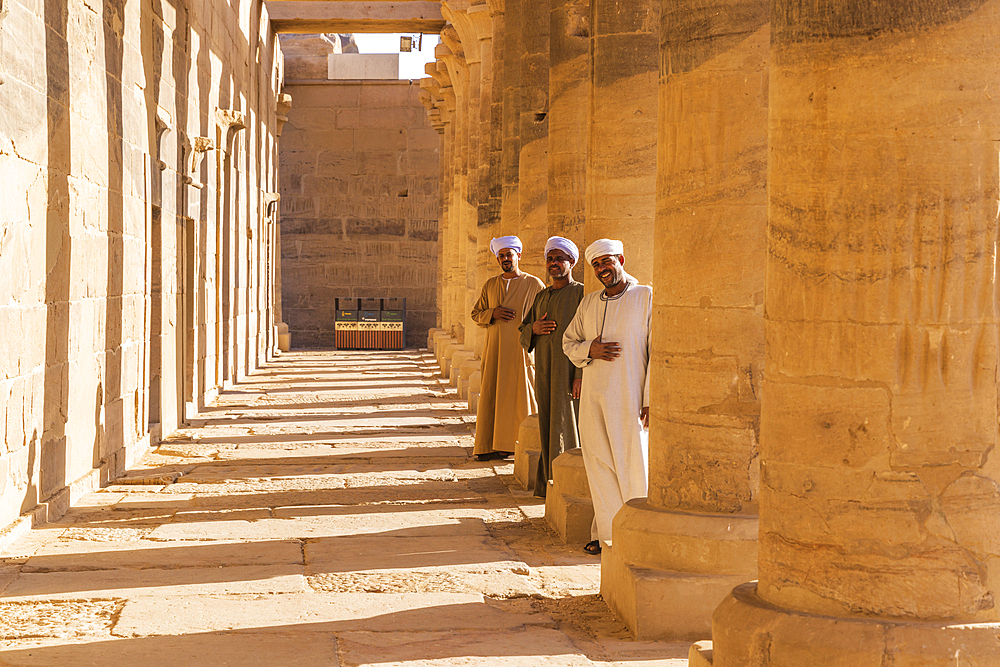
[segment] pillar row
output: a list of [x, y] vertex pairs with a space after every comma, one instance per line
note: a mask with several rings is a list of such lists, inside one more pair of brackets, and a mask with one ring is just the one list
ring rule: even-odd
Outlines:
[[716, 612], [713, 625], [715, 666], [803, 664], [803, 654], [811, 665], [997, 665], [1000, 622], [1000, 466], [994, 453], [997, 439], [997, 218], [1000, 100], [992, 92], [1000, 83], [994, 48], [1000, 8], [996, 2], [903, 4], [879, 9], [840, 1], [832, 11], [790, 0], [775, 0], [771, 54], [770, 198], [767, 246], [766, 326], [767, 349], [762, 403], [759, 583], [737, 587]]

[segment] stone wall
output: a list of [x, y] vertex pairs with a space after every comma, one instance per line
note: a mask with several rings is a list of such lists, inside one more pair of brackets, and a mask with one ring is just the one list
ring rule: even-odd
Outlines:
[[401, 297], [407, 299], [407, 343], [412, 346], [425, 343], [428, 329], [436, 324], [436, 286], [439, 197], [439, 139], [418, 99], [419, 86], [408, 81], [310, 81], [284, 87], [294, 101], [281, 140], [282, 289], [283, 313], [296, 348], [334, 347], [334, 319], [337, 297]]
[[176, 429], [186, 410], [197, 407], [263, 360], [272, 341], [271, 254], [274, 234], [262, 206], [275, 187], [275, 106], [282, 65], [262, 0], [223, 3], [108, 0], [97, 4], [74, 0], [3, 0], [0, 9], [0, 121], [0, 399], [0, 529], [29, 526], [34, 520], [57, 517], [79, 493], [115, 477], [152, 442]]

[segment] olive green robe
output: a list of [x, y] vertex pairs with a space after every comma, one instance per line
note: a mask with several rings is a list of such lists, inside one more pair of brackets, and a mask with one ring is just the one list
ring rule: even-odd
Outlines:
[[[552, 461], [564, 451], [579, 447], [578, 422], [579, 401], [571, 398], [573, 380], [582, 378], [582, 369], [576, 367], [563, 351], [562, 344], [563, 335], [584, 295], [584, 284], [575, 281], [558, 290], [547, 288], [538, 293], [530, 310], [521, 325], [521, 345], [528, 351], [534, 353], [535, 369], [535, 394], [537, 402], [541, 449], [534, 487], [534, 496], [545, 497], [548, 483], [552, 478]], [[557, 324], [555, 331], [544, 335], [534, 335], [531, 324], [547, 315], [546, 319], [553, 321]]]

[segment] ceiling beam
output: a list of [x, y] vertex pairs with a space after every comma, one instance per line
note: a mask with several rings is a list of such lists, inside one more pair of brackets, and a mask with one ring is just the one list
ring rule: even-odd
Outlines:
[[267, 0], [268, 12], [272, 26], [278, 33], [414, 33], [437, 34], [444, 28], [446, 21], [442, 15], [440, 2], [424, 0], [397, 0], [393, 2], [374, 0], [363, 2], [352, 0]]

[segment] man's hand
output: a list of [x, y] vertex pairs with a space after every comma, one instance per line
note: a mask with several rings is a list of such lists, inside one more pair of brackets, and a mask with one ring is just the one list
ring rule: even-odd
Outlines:
[[509, 321], [514, 318], [515, 314], [514, 310], [502, 306], [498, 306], [492, 310], [492, 320]]
[[572, 384], [571, 399], [579, 399], [581, 394], [582, 384], [582, 379], [574, 379]]
[[599, 359], [608, 361], [612, 361], [620, 355], [620, 347], [618, 343], [613, 341], [605, 342], [602, 341], [602, 337], [600, 335], [591, 342], [589, 357], [593, 359]]
[[540, 320], [536, 320], [532, 325], [532, 332], [536, 335], [546, 335], [551, 333], [557, 328], [557, 323], [547, 319], [547, 311]]
[[648, 429], [649, 425], [649, 406], [641, 408], [639, 417], [642, 423], [643, 428]]

